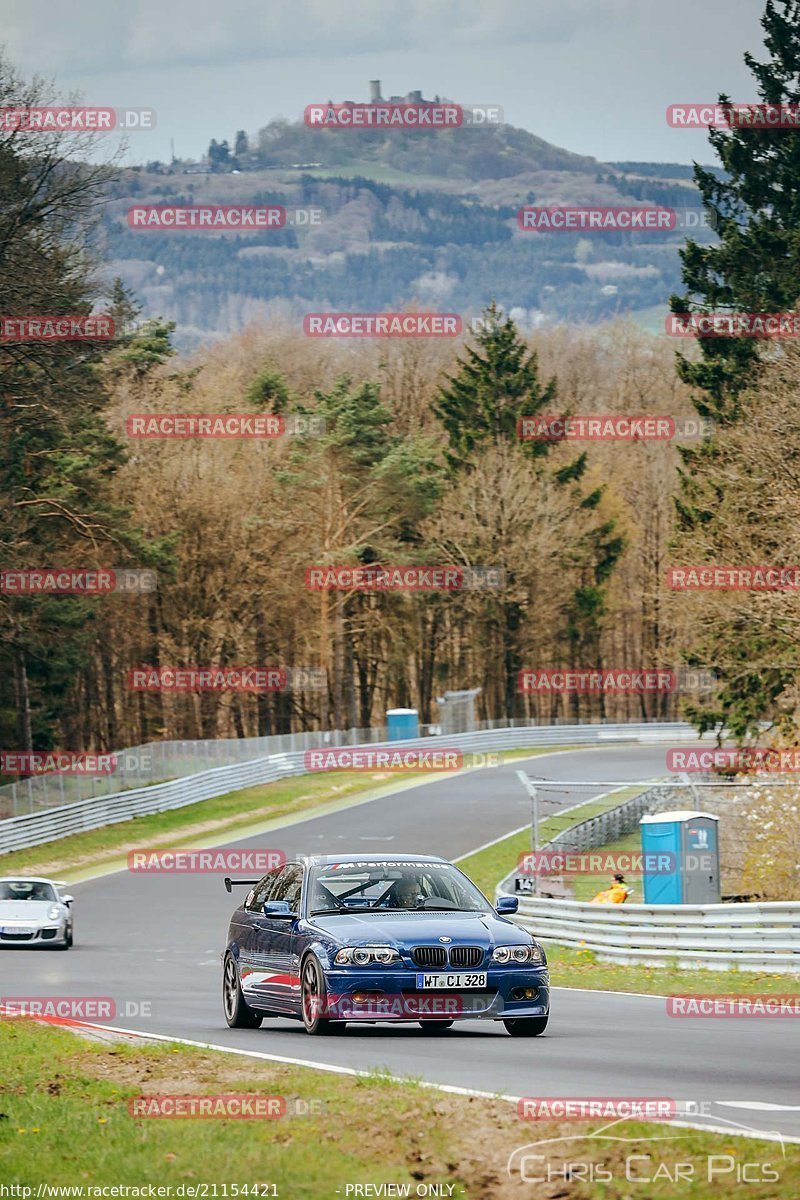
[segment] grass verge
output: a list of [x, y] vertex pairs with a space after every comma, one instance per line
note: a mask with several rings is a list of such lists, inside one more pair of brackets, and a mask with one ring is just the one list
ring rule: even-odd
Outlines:
[[579, 947], [573, 948], [546, 941], [546, 947], [553, 986], [661, 995], [676, 994], [796, 994], [800, 992], [800, 975], [771, 973], [764, 971], [726, 971], [706, 969], [684, 969], [666, 964], [654, 967], [632, 964], [601, 963], [593, 951]]
[[[65, 1030], [17, 1019], [0, 1021], [0, 1155], [3, 1161], [3, 1183], [36, 1189], [40, 1185], [79, 1187], [88, 1199], [92, 1187], [160, 1185], [175, 1189], [218, 1185], [216, 1195], [237, 1195], [231, 1188], [259, 1185], [260, 1196], [321, 1199], [381, 1194], [374, 1185], [396, 1184], [383, 1194], [463, 1196], [470, 1200], [571, 1196], [580, 1200], [618, 1200], [635, 1195], [661, 1200], [684, 1192], [676, 1183], [678, 1163], [693, 1175], [692, 1197], [714, 1197], [722, 1180], [729, 1200], [787, 1200], [800, 1192], [799, 1148], [777, 1144], [638, 1122], [615, 1126], [613, 1133], [630, 1141], [588, 1138], [607, 1122], [521, 1121], [509, 1102], [446, 1094], [391, 1080], [379, 1071], [361, 1079], [172, 1045], [110, 1044], [84, 1040]], [[287, 1114], [277, 1119], [137, 1118], [130, 1115], [129, 1100], [141, 1095], [238, 1093], [284, 1098]], [[527, 1146], [529, 1155], [521, 1182], [518, 1153], [512, 1175], [506, 1170], [510, 1154]], [[757, 1182], [735, 1181], [742, 1163], [759, 1164], [748, 1172]], [[575, 1177], [576, 1161], [594, 1165], [583, 1180]], [[543, 1139], [575, 1138], [583, 1139], [529, 1146]], [[551, 1183], [529, 1182], [550, 1173]], [[717, 1173], [709, 1182], [709, 1163]]]

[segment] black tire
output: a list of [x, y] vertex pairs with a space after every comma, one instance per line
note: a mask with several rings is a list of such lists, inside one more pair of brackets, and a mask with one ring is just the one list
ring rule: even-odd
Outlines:
[[549, 1016], [543, 1017], [508, 1019], [503, 1021], [507, 1031], [511, 1036], [520, 1037], [535, 1037], [541, 1035], [547, 1027]]
[[326, 989], [323, 972], [316, 958], [310, 954], [304, 960], [301, 967], [301, 996], [302, 1018], [306, 1033], [313, 1035], [335, 1035], [344, 1032], [345, 1021], [334, 1021], [320, 1014], [325, 1010]]
[[223, 1009], [228, 1026], [234, 1028], [259, 1028], [264, 1018], [252, 1009], [245, 1001], [240, 986], [236, 962], [232, 953], [228, 951], [225, 956], [223, 971]]
[[454, 1020], [439, 1020], [432, 1019], [428, 1020], [421, 1020], [419, 1023], [423, 1033], [430, 1036], [436, 1036], [446, 1031], [454, 1024]]
[[72, 948], [74, 941], [73, 933], [73, 929], [74, 928], [70, 927], [67, 937], [65, 941], [65, 948]]

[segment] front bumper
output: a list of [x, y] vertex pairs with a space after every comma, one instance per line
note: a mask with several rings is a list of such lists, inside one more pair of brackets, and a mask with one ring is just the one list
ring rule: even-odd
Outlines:
[[[389, 968], [369, 970], [346, 968], [330, 968], [325, 971], [327, 993], [326, 1012], [330, 1019], [376, 1021], [440, 1019], [455, 1020], [497, 1020], [521, 1017], [542, 1017], [549, 1013], [549, 974], [546, 967], [492, 966], [486, 969], [486, 987], [444, 990], [417, 988], [417, 975], [424, 973], [418, 968]], [[536, 995], [527, 995], [532, 989]]]
[[0, 922], [0, 946], [43, 946], [64, 944], [67, 939], [69, 926], [66, 921], [62, 920], [35, 927], [19, 922]]

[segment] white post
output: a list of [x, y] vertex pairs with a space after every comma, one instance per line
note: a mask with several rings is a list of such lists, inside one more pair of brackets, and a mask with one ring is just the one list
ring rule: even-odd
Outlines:
[[[538, 791], [535, 783], [523, 771], [519, 770], [516, 773], [528, 793], [531, 801], [531, 848], [535, 855], [539, 848], [539, 812]], [[534, 895], [538, 893], [538, 876], [536, 872], [537, 863], [534, 856], [534, 865], [532, 889]]]

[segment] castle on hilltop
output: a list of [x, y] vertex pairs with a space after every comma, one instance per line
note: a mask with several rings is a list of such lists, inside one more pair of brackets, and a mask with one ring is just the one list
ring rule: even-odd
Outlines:
[[[381, 95], [381, 80], [369, 80], [370, 103], [377, 103], [386, 102], [398, 104], [404, 103], [411, 104], [440, 104], [448, 98], [437, 95], [431, 100], [424, 98], [421, 90], [413, 90], [404, 95], [393, 95], [387, 98]], [[349, 100], [341, 102], [346, 105], [354, 105], [359, 102]]]

